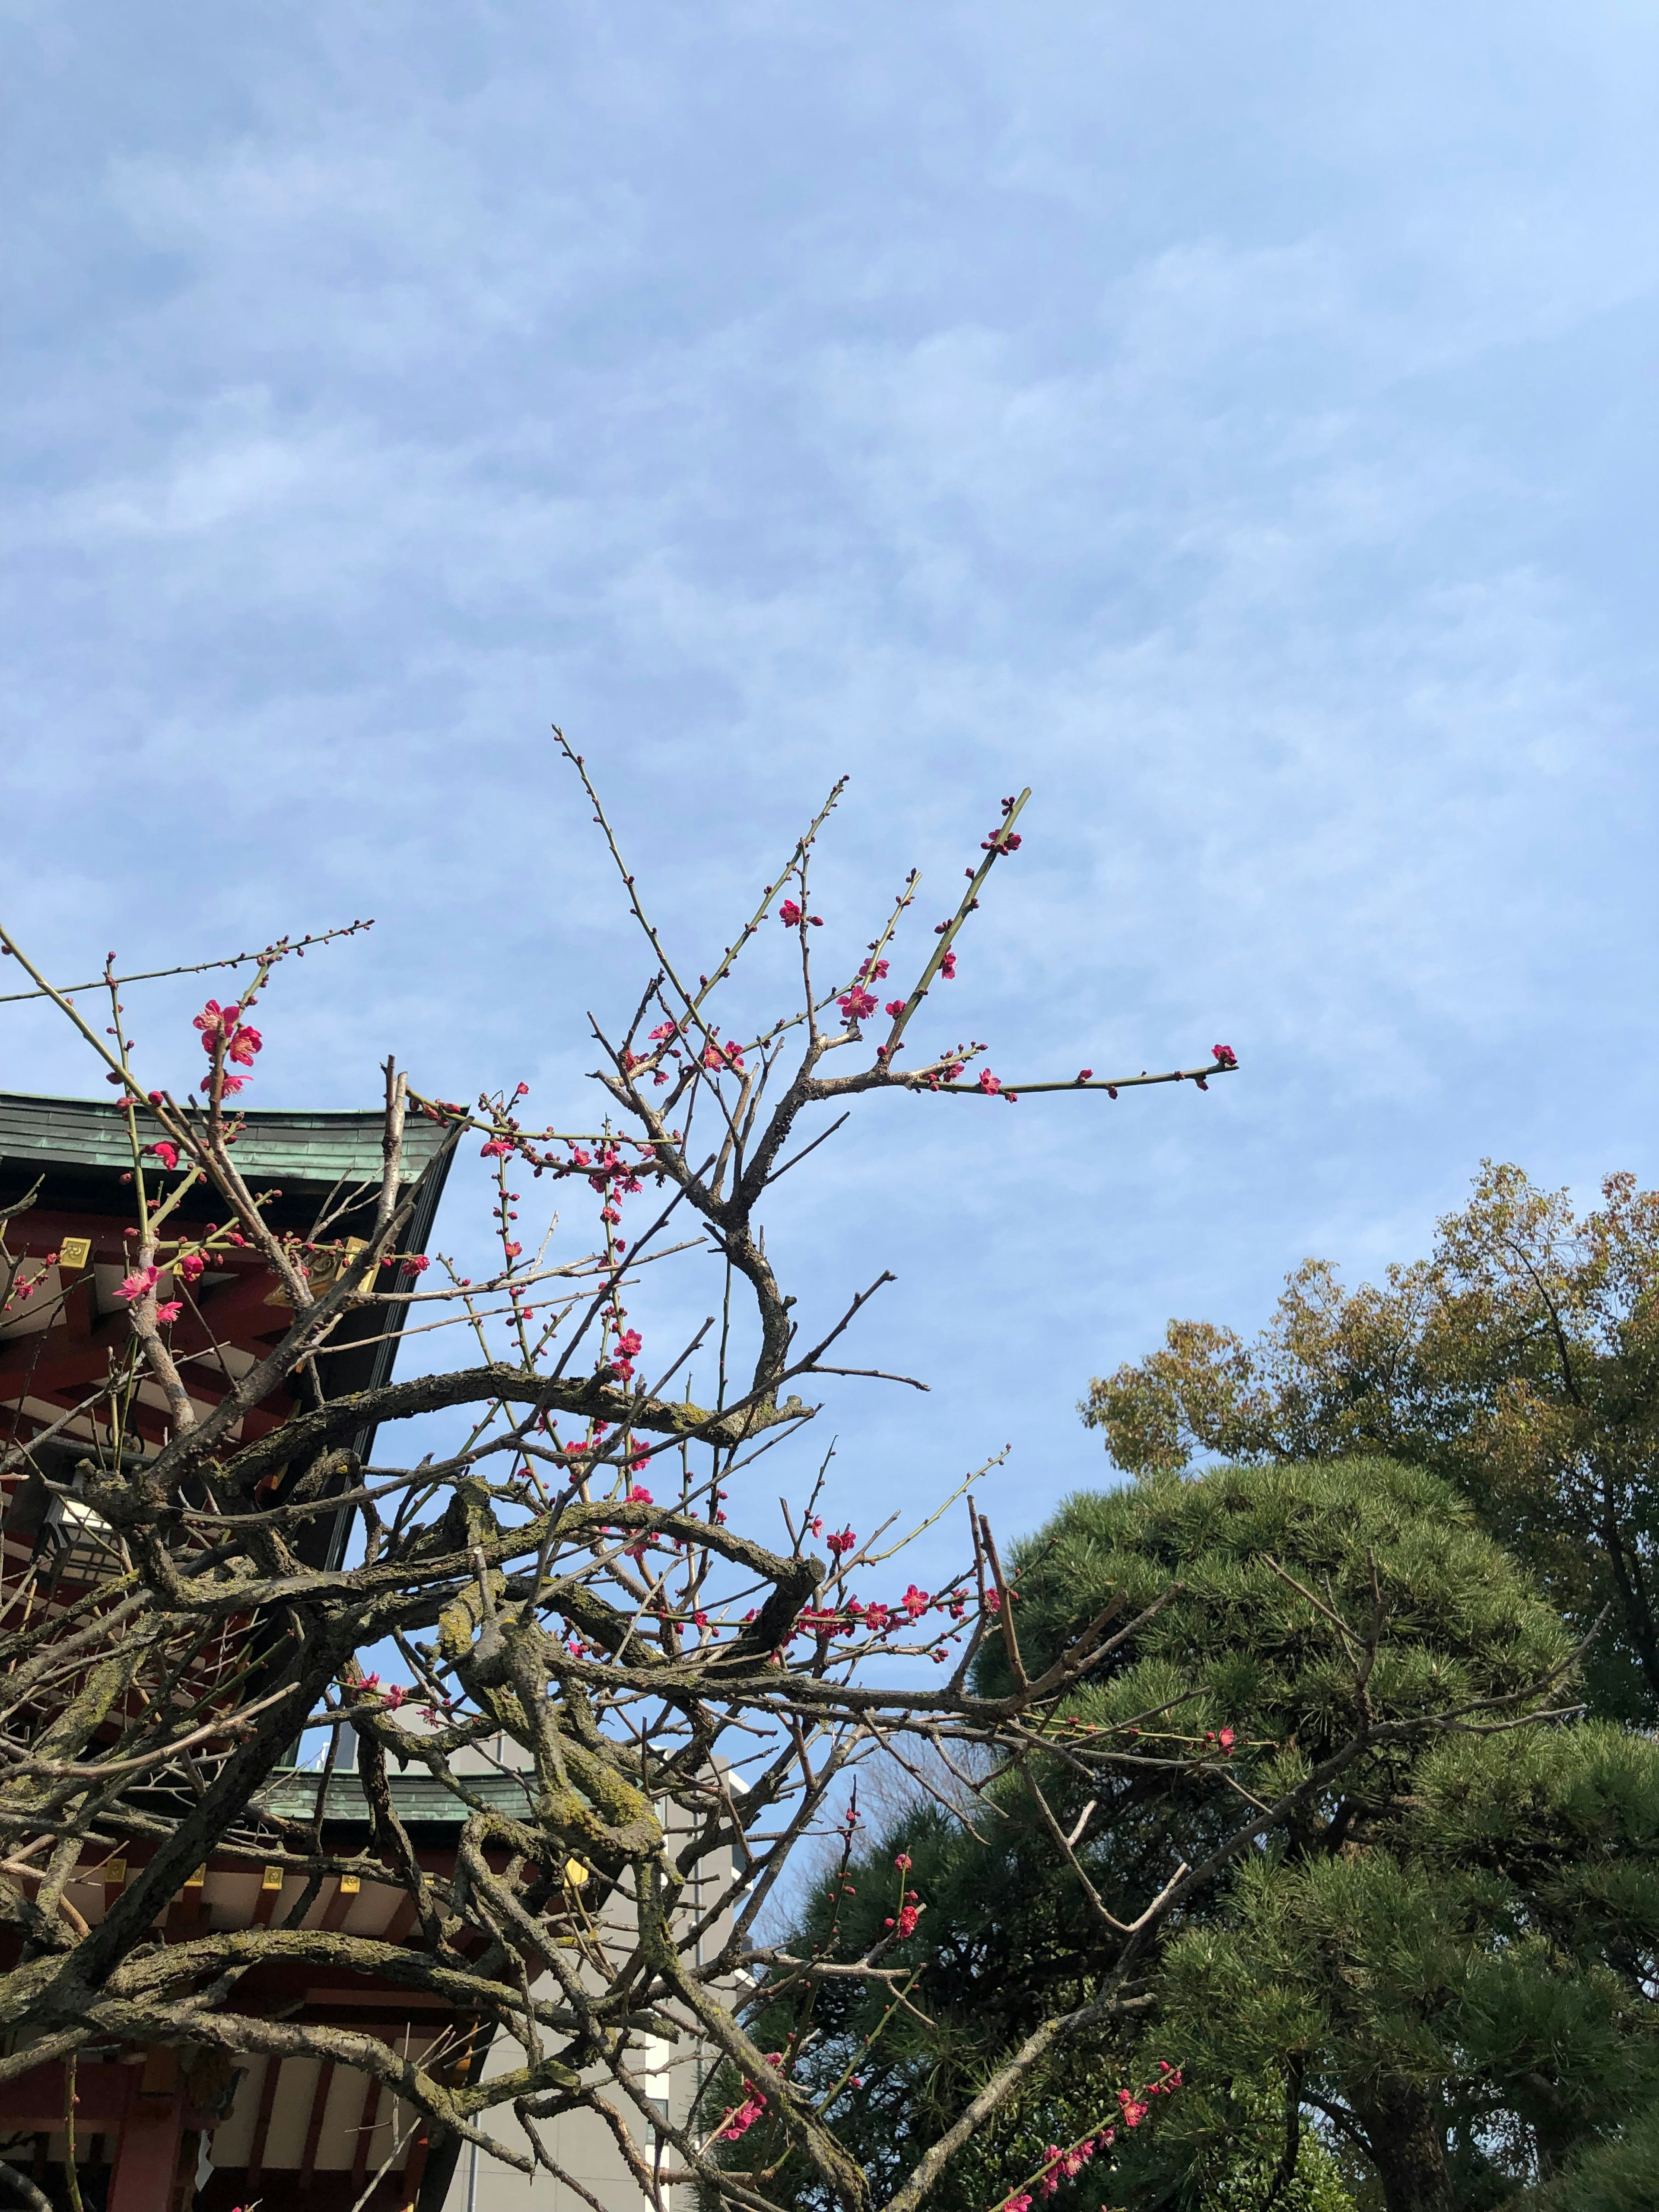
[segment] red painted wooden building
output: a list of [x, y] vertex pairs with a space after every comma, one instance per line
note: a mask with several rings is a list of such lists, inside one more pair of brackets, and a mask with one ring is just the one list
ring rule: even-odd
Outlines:
[[[114, 1104], [0, 1094], [0, 1206], [39, 1187], [31, 1206], [8, 1227], [9, 1249], [34, 1264], [35, 1293], [0, 1317], [0, 1437], [30, 1451], [0, 1482], [0, 1592], [47, 1608], [70, 1603], [106, 1557], [101, 1523], [40, 1480], [69, 1482], [88, 1448], [111, 1442], [94, 1396], [129, 1328], [116, 1289], [128, 1266], [131, 1154], [124, 1115]], [[85, 2051], [76, 2058], [76, 2170], [87, 2212], [218, 2212], [255, 2200], [317, 2212], [347, 2212], [375, 2179], [371, 2212], [431, 2212], [447, 2193], [453, 2158], [434, 2160], [416, 2117], [382, 2098], [368, 2077], [307, 2059], [217, 2064], [160, 2046]], [[277, 1191], [266, 1212], [275, 1227], [307, 1236], [325, 1203], [347, 1203], [331, 1235], [344, 1239], [368, 1228], [381, 1172], [380, 1115], [247, 1113], [237, 1158], [252, 1188]], [[252, 1250], [210, 1268], [171, 1338], [191, 1395], [205, 1409], [265, 1353], [292, 1318], [276, 1277]], [[466, 2022], [396, 1985], [271, 1965], [257, 1968], [239, 1990], [239, 2006], [356, 2027], [415, 2051], [441, 2045], [452, 2069], [468, 2063]], [[259, 1806], [187, 1884], [152, 1930], [163, 1940], [268, 1923], [298, 1897], [298, 1881], [258, 1862]], [[0, 2154], [67, 2206], [64, 2079], [55, 2063], [0, 2086]], [[398, 1345], [382, 1306], [356, 1312], [322, 1365], [323, 1388], [333, 1396], [388, 1380]], [[407, 1940], [413, 1911], [389, 1884], [326, 1882], [304, 1924]], [[397, 1806], [431, 1870], [453, 1864], [452, 1805], [424, 1776], [394, 1778]], [[143, 1863], [143, 1843], [85, 1850], [66, 1899], [92, 1925]], [[411, 1184], [429, 1167], [403, 1249], [423, 1251], [441, 1188], [441, 1131], [411, 1117], [404, 1170]], [[336, 1776], [325, 1809], [325, 1847], [343, 1855], [367, 1848], [368, 1813], [354, 1774]], [[149, 1454], [166, 1441], [167, 1408], [159, 1389], [141, 1382], [128, 1410], [121, 1448]], [[264, 1802], [278, 1811], [313, 1817], [319, 1780], [299, 1771], [278, 1781]], [[296, 1401], [286, 1385], [243, 1416], [243, 1438], [270, 1433], [289, 1418]], [[338, 1516], [319, 1517], [306, 1541], [316, 1565], [337, 1557], [347, 1532]], [[223, 1213], [205, 1191], [179, 1217], [192, 1226]], [[190, 1787], [187, 1775], [162, 1773], [157, 1802]], [[477, 1785], [510, 1796], [518, 1784], [494, 1775]], [[367, 1458], [373, 1436], [353, 1440]], [[18, 1937], [0, 1931], [14, 1958]]]

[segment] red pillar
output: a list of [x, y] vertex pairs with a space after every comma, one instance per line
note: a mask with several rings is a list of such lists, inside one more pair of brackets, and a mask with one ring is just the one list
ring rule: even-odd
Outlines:
[[180, 2148], [184, 2113], [183, 2096], [176, 2092], [166, 2096], [140, 2094], [131, 2100], [121, 2131], [107, 2197], [107, 2212], [167, 2212], [172, 2204]]

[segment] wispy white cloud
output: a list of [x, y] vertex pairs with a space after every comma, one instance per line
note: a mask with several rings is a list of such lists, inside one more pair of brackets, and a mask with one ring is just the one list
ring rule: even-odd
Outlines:
[[[1231, 1041], [1247, 1063], [1229, 1087], [1092, 1108], [886, 1105], [779, 1230], [820, 1243], [815, 1297], [891, 1258], [897, 1354], [940, 1384], [934, 1400], [843, 1409], [854, 1486], [1020, 1435], [1029, 1510], [1093, 1465], [1068, 1409], [1090, 1368], [1134, 1351], [1178, 1308], [1249, 1320], [1307, 1249], [1373, 1263], [1415, 1243], [1486, 1150], [1579, 1180], [1650, 1148], [1655, 1045], [1635, 1022], [1653, 933], [1654, 669], [1638, 576], [1654, 562], [1630, 366], [1650, 353], [1659, 246], [1647, 103], [1659, 39], [1641, 10], [1483, 6], [1338, 19], [1326, 10], [877, 9], [302, 8], [213, 25], [158, 0], [74, 11], [41, 3], [9, 15], [27, 313], [11, 368], [9, 833], [21, 898], [46, 951], [83, 967], [116, 938], [148, 957], [374, 910], [376, 938], [313, 966], [272, 1029], [268, 1092], [343, 1100], [392, 1043], [448, 1088], [528, 1073], [550, 1099], [581, 1071], [580, 1012], [615, 1002], [636, 969], [582, 812], [550, 769], [545, 725], [564, 721], [598, 761], [668, 924], [714, 939], [834, 773], [855, 771], [823, 894], [848, 945], [913, 858], [943, 901], [1002, 791], [1036, 785], [1030, 830], [948, 1009], [1010, 1069], [1152, 1064]], [[71, 1087], [82, 1079], [33, 1018], [9, 1032], [8, 1079]]]

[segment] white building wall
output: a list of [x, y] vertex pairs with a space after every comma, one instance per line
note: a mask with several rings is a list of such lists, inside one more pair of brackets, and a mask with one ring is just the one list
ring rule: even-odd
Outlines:
[[[695, 2191], [687, 2186], [643, 2192], [626, 2165], [609, 2126], [595, 2114], [581, 2111], [537, 2126], [550, 2156], [597, 2198], [607, 2212], [694, 2212]], [[569, 2187], [544, 2172], [528, 2177], [470, 2146], [464, 2146], [441, 2212], [592, 2212], [592, 2208]], [[650, 2097], [661, 2097], [677, 2125], [689, 2118], [708, 2059], [688, 2041], [676, 2046], [653, 2038], [631, 2067]], [[631, 2134], [647, 2163], [657, 2165], [657, 2140], [636, 2106], [613, 2084], [607, 2099], [629, 2122]], [[730, 1881], [731, 1859], [723, 1852], [704, 1863], [691, 1891], [712, 1903]], [[497, 2037], [486, 2057], [483, 2080], [513, 2070], [525, 2063], [525, 2052], [515, 2040]], [[522, 2130], [509, 2106], [485, 2118], [483, 2130], [516, 2148], [526, 2148]], [[623, 1900], [615, 1898], [600, 1926], [611, 1922], [620, 1953], [632, 1949], [634, 1936]], [[730, 1929], [726, 1917], [697, 1948], [698, 1960], [717, 1954]], [[556, 2003], [559, 1985], [550, 1974], [532, 1985], [534, 1996]], [[671, 2169], [679, 2160], [671, 2143], [661, 2144], [660, 2165]], [[664, 1804], [658, 1814], [677, 1826]]]
[[[625, 2164], [609, 2129], [596, 2114], [581, 2111], [538, 2125], [538, 2131], [556, 2163], [581, 2183], [611, 2212], [690, 2212], [690, 2191], [662, 2189], [656, 2200], [642, 2193]], [[464, 2148], [442, 2212], [591, 2212], [591, 2207], [572, 2190], [544, 2172], [530, 2178], [468, 2146]], [[677, 2121], [688, 2112], [695, 2093], [694, 2061], [679, 2058], [651, 2081], [653, 2089], [659, 2081]], [[485, 2062], [485, 2079], [525, 2063], [518, 2044], [498, 2039]], [[523, 2148], [523, 2135], [510, 2108], [487, 2117], [485, 2129], [499, 2140]], [[637, 2110], [630, 2106], [634, 2136], [648, 2162], [654, 2156], [652, 2136]], [[678, 2155], [665, 2144], [663, 2164], [672, 2165]], [[611, 2094], [618, 2111], [627, 2101], [614, 2089]]]

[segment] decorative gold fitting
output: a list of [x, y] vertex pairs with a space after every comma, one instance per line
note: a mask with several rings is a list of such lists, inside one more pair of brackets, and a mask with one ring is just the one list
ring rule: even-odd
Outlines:
[[[345, 1239], [343, 1252], [321, 1249], [307, 1255], [291, 1255], [297, 1265], [303, 1265], [313, 1297], [319, 1297], [331, 1286], [342, 1271], [365, 1249], [367, 1240], [355, 1237]], [[285, 1285], [279, 1281], [264, 1300], [267, 1306], [292, 1307], [293, 1301]]]

